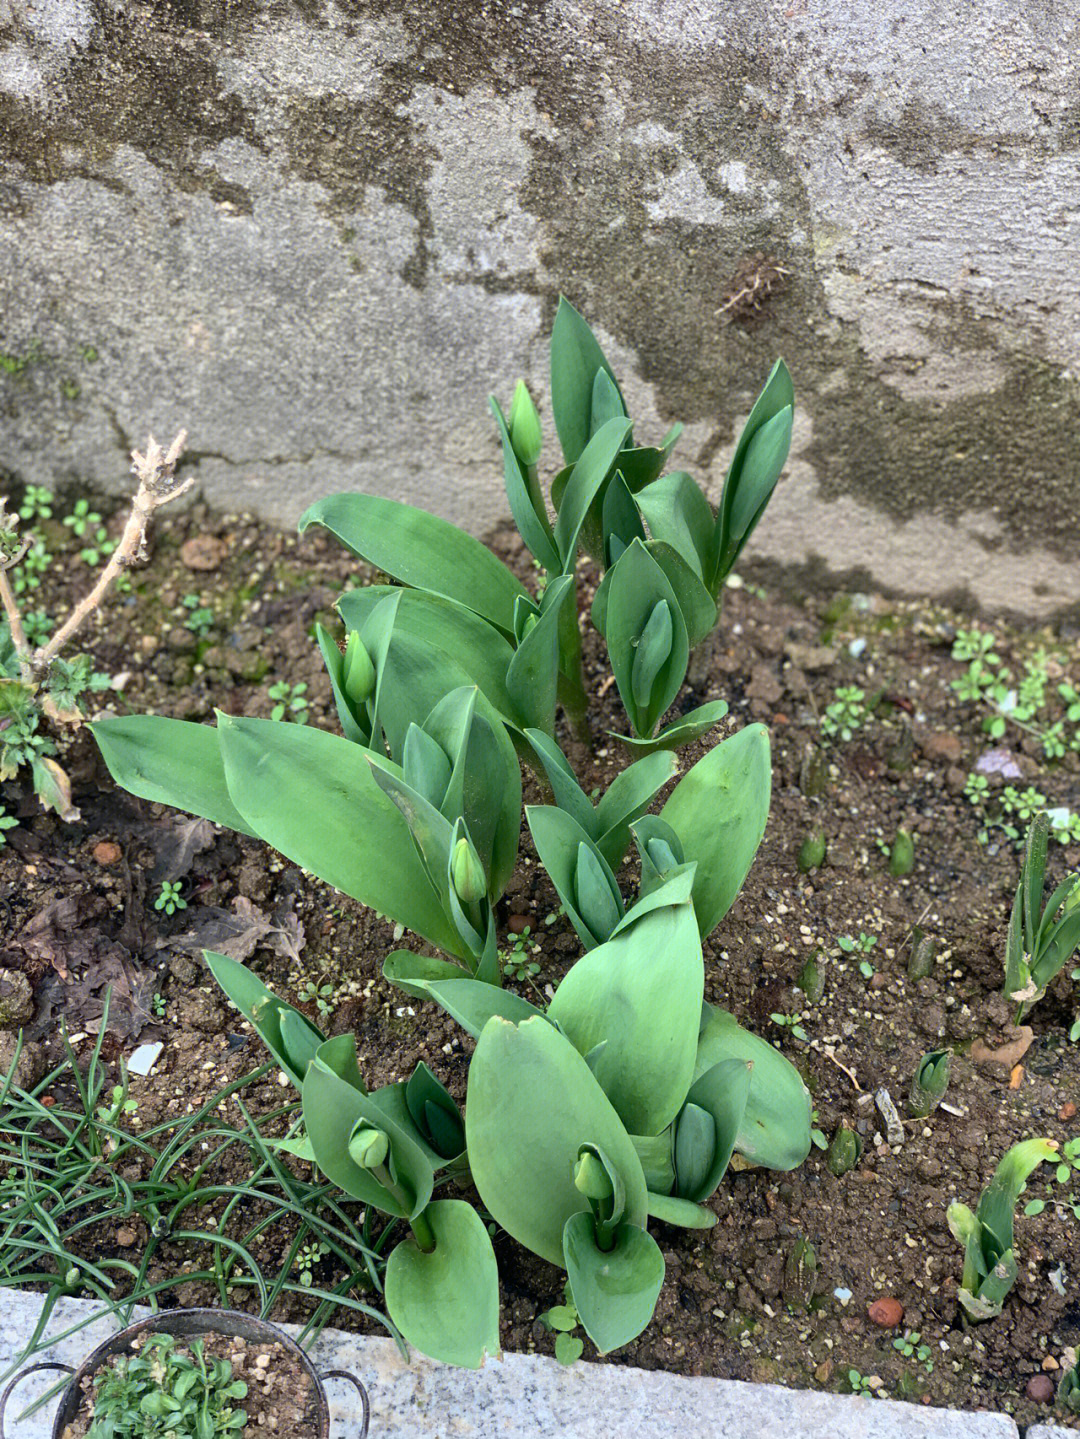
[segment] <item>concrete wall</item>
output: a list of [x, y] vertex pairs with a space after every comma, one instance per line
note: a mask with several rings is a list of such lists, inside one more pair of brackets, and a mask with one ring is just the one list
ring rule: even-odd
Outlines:
[[[204, 493], [213, 503], [291, 521], [315, 494], [355, 486], [411, 499], [481, 531], [505, 512], [487, 393], [523, 375], [544, 395], [547, 332], [560, 289], [589, 315], [621, 372], [645, 439], [683, 418], [682, 466], [717, 483], [737, 424], [776, 353], [787, 357], [801, 401], [789, 473], [757, 538], [757, 553], [838, 573], [860, 568], [904, 591], [970, 594], [1041, 614], [1080, 600], [1077, 548], [1080, 479], [1080, 12], [1074, 0], [724, 0], [154, 0], [0, 0], [0, 464], [23, 481], [123, 486], [127, 451], [151, 426], [161, 439], [185, 424]], [[759, 313], [735, 298], [756, 276], [765, 281]]]

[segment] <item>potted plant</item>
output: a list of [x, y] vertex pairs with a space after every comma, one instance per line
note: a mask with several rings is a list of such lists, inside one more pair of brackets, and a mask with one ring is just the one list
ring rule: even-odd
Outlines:
[[167, 1434], [182, 1439], [243, 1439], [247, 1433], [278, 1433], [294, 1439], [329, 1439], [330, 1419], [323, 1378], [342, 1378], [355, 1386], [361, 1400], [361, 1423], [357, 1439], [366, 1439], [369, 1422], [369, 1400], [364, 1386], [351, 1374], [338, 1370], [321, 1377], [304, 1351], [276, 1325], [241, 1312], [209, 1309], [184, 1309], [152, 1315], [125, 1328], [94, 1349], [77, 1370], [56, 1362], [37, 1363], [15, 1377], [0, 1396], [0, 1439], [5, 1439], [4, 1416], [9, 1396], [24, 1377], [38, 1370], [57, 1369], [70, 1373], [53, 1424], [51, 1439], [140, 1439]]

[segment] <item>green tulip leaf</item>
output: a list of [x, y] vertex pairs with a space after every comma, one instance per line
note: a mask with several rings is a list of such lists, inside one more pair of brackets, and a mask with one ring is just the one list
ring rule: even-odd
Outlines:
[[635, 903], [626, 913], [611, 937], [614, 938], [629, 930], [648, 915], [665, 908], [681, 906], [691, 901], [696, 867], [693, 863], [679, 866], [664, 877], [661, 882], [641, 895]]
[[423, 1216], [436, 1241], [430, 1253], [422, 1251], [413, 1237], [398, 1244], [388, 1258], [385, 1277], [385, 1297], [389, 1315], [407, 1343], [434, 1360], [477, 1370], [489, 1356], [499, 1358], [499, 1283], [496, 1259], [487, 1230], [472, 1205], [462, 1200], [436, 1200], [429, 1204]]
[[592, 882], [589, 892], [595, 897], [601, 879], [611, 901], [610, 908], [597, 898], [596, 915], [602, 927], [617, 907], [619, 918], [622, 913], [621, 895], [613, 873], [586, 832], [568, 812], [552, 806], [527, 806], [525, 812], [531, 834], [540, 860], [556, 888], [567, 914], [585, 947], [589, 950], [608, 936], [594, 933], [587, 919], [578, 907], [577, 888], [582, 845], [589, 854], [586, 868]]
[[809, 1094], [796, 1068], [771, 1044], [741, 1027], [730, 1014], [709, 1004], [703, 1005], [694, 1072], [695, 1081], [724, 1060], [737, 1059], [751, 1063], [749, 1093], [734, 1147], [746, 1158], [766, 1168], [784, 1171], [796, 1168], [806, 1158], [810, 1148], [811, 1104]]
[[[594, 388], [597, 371], [603, 368], [618, 393], [614, 374], [587, 322], [569, 302], [561, 296], [552, 332], [550, 353], [552, 410], [558, 436], [567, 465], [575, 464], [593, 434], [592, 417]], [[621, 413], [627, 414], [624, 402]]]
[[701, 1205], [674, 1195], [649, 1192], [648, 1199], [648, 1208], [649, 1216], [667, 1224], [688, 1229], [708, 1229], [716, 1226], [717, 1220], [716, 1214]]
[[[594, 548], [601, 552], [597, 557], [606, 565], [612, 565], [635, 538], [645, 542], [646, 536], [639, 512], [621, 471], [617, 470], [605, 488], [600, 505], [600, 524], [598, 537], [585, 536], [586, 547], [591, 553]], [[593, 511], [598, 507], [594, 501]]]
[[680, 1196], [701, 1204], [715, 1192], [724, 1175], [744, 1124], [751, 1082], [752, 1066], [750, 1062], [735, 1058], [720, 1061], [698, 1078], [690, 1088], [683, 1113], [676, 1122], [675, 1147], [676, 1188]]
[[616, 465], [620, 448], [630, 430], [630, 421], [625, 419], [612, 419], [603, 425], [589, 441], [576, 462], [563, 490], [554, 529], [555, 540], [561, 557], [563, 573], [572, 573], [577, 552], [579, 536], [589, 511]]
[[607, 732], [635, 754], [649, 754], [662, 750], [674, 750], [701, 737], [714, 727], [728, 712], [727, 701], [712, 701], [691, 710], [662, 730], [652, 739], [617, 734], [614, 730]]
[[668, 752], [656, 752], [634, 762], [616, 776], [598, 802], [595, 812], [596, 831], [593, 835], [600, 853], [614, 871], [622, 863], [629, 845], [631, 827], [645, 812], [657, 793], [678, 771], [677, 760]]
[[[213, 977], [228, 998], [255, 1029], [282, 1069], [299, 1088], [308, 1063], [325, 1037], [304, 1015], [280, 999], [240, 962], [205, 949], [202, 954]], [[289, 1033], [283, 1032], [283, 1022], [287, 1017], [291, 1021]]]
[[628, 1130], [637, 1135], [657, 1135], [674, 1120], [684, 1101], [693, 1076], [703, 989], [703, 969], [700, 940], [690, 903], [653, 910], [632, 927], [586, 954], [567, 972], [549, 1006], [548, 1014], [582, 1055], [607, 1042], [595, 1065], [595, 1076]]
[[560, 575], [551, 581], [545, 593], [540, 618], [524, 637], [513, 656], [506, 674], [506, 686], [515, 715], [522, 716], [522, 723], [549, 733], [553, 730], [556, 710], [561, 612], [564, 605], [574, 594], [573, 575]]
[[445, 914], [413, 844], [404, 817], [376, 785], [368, 760], [369, 752], [343, 738], [311, 727], [219, 716], [219, 735], [230, 796], [252, 829], [285, 856], [343, 892], [393, 918], [451, 954], [468, 958], [463, 942]]
[[495, 1014], [514, 1023], [536, 1016], [544, 1017], [543, 1012], [516, 993], [477, 979], [456, 977], [429, 981], [413, 980], [416, 992], [436, 1003], [473, 1037], [478, 1037], [489, 1019]]
[[635, 497], [653, 540], [665, 544], [675, 551], [700, 580], [704, 580], [711, 564], [715, 519], [710, 505], [699, 485], [686, 472], [673, 472], [654, 481], [638, 491]]
[[343, 493], [320, 499], [305, 512], [298, 525], [301, 534], [312, 524], [319, 524], [330, 530], [356, 555], [407, 586], [458, 601], [510, 635], [512, 631], [514, 600], [526, 590], [511, 572], [486, 546], [449, 522], [403, 502], [361, 493]]
[[565, 1264], [575, 1305], [583, 1328], [602, 1355], [633, 1341], [649, 1324], [664, 1280], [665, 1266], [660, 1248], [644, 1228], [625, 1222], [615, 1227], [611, 1250], [598, 1249], [594, 1221], [591, 1213], [577, 1213], [567, 1218], [563, 1240]]
[[629, 1135], [585, 1062], [569, 1040], [538, 1014], [517, 1025], [495, 1016], [482, 1029], [470, 1066], [465, 1128], [471, 1173], [482, 1200], [494, 1220], [523, 1245], [555, 1265], [563, 1266], [563, 1230], [570, 1215], [588, 1209], [588, 1201], [574, 1185], [574, 1170], [583, 1144], [600, 1148], [618, 1171], [626, 1191], [626, 1220], [639, 1226], [645, 1223], [646, 1195], [644, 1175]]
[[736, 898], [763, 837], [769, 808], [771, 779], [768, 733], [763, 725], [750, 725], [715, 746], [684, 775], [661, 810], [661, 816], [681, 838], [686, 862], [698, 862], [694, 901], [702, 936], [708, 935], [726, 914]]
[[663, 438], [659, 447], [646, 446], [626, 448], [620, 453], [619, 468], [631, 493], [635, 495], [644, 487], [654, 481], [662, 472], [683, 430], [682, 423], [676, 423]]
[[315, 624], [315, 635], [330, 681], [339, 720], [345, 737], [356, 744], [367, 745], [370, 739], [368, 731], [359, 724], [353, 712], [354, 708], [345, 692], [342, 654], [333, 638], [321, 624]]
[[410, 996], [422, 1000], [431, 998], [425, 986], [427, 981], [454, 980], [463, 978], [463, 971], [460, 965], [448, 961], [403, 950], [396, 950], [384, 959], [382, 971], [384, 978]]
[[158, 716], [140, 715], [99, 720], [89, 726], [111, 775], [118, 785], [139, 798], [173, 807], [252, 837], [256, 833], [237, 809], [229, 794], [219, 743], [219, 731], [207, 725]]
[[712, 548], [712, 563], [705, 578], [715, 596], [768, 503], [788, 452], [793, 414], [794, 393], [790, 375], [782, 360], [778, 360], [753, 406], [736, 447], [723, 488]]
[[549, 781], [557, 807], [569, 814], [590, 838], [597, 839], [598, 812], [579, 785], [571, 767], [557, 743], [550, 735], [536, 728], [525, 729], [525, 734]]
[[[359, 1092], [354, 1086], [339, 1077], [320, 1056], [309, 1067], [301, 1090], [305, 1128], [320, 1170], [328, 1179], [356, 1199], [383, 1212], [411, 1221], [428, 1206], [434, 1179], [432, 1166], [413, 1136], [386, 1114], [373, 1096]], [[386, 1134], [390, 1145], [384, 1176], [357, 1163], [350, 1150], [350, 1141], [357, 1129], [365, 1125]]]
[[604, 632], [618, 689], [635, 733], [644, 738], [651, 738], [658, 720], [672, 704], [685, 676], [689, 652], [686, 628], [674, 591], [659, 565], [640, 541], [634, 541], [610, 571]]

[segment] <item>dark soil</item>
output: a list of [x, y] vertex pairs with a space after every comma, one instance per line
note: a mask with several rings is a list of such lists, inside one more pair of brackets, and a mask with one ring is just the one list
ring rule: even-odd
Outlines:
[[[209, 1334], [202, 1336], [202, 1352], [206, 1359], [225, 1359], [231, 1367], [231, 1380], [245, 1383], [247, 1395], [232, 1402], [233, 1410], [242, 1409], [247, 1418], [243, 1429], [236, 1432], [235, 1439], [254, 1439], [255, 1435], [275, 1434], [295, 1439], [318, 1439], [316, 1392], [299, 1358], [279, 1343], [249, 1343], [240, 1336]], [[95, 1376], [87, 1376], [82, 1382], [83, 1397], [77, 1417], [65, 1431], [65, 1439], [84, 1439], [93, 1421], [96, 1399], [95, 1378], [99, 1383], [106, 1369], [114, 1366], [121, 1355], [111, 1355]], [[130, 1353], [138, 1353], [152, 1335], [143, 1331], [131, 1341]], [[177, 1342], [174, 1353], [193, 1359], [192, 1349], [189, 1343]]]
[[[879, 1394], [959, 1407], [1009, 1410], [1023, 1423], [1051, 1417], [1050, 1407], [1026, 1397], [1027, 1382], [1044, 1370], [1056, 1384], [1063, 1353], [1080, 1341], [1078, 1277], [1080, 1185], [1037, 1171], [1027, 1193], [1048, 1200], [1039, 1216], [1017, 1218], [1018, 1281], [999, 1319], [966, 1327], [955, 1299], [962, 1256], [945, 1223], [950, 1200], [973, 1204], [1011, 1144], [1037, 1134], [1063, 1142], [1080, 1133], [1080, 1046], [1067, 1042], [1078, 996], [1067, 970], [1030, 1017], [1035, 1040], [1018, 1064], [974, 1061], [974, 1041], [996, 1048], [1011, 1038], [1012, 1016], [1001, 994], [1005, 933], [1019, 862], [1011, 843], [977, 842], [978, 820], [962, 789], [978, 755], [991, 746], [973, 706], [955, 699], [951, 637], [971, 618], [875, 596], [834, 596], [797, 603], [748, 585], [729, 590], [703, 679], [682, 707], [724, 696], [732, 708], [722, 734], [759, 719], [772, 730], [775, 775], [769, 829], [743, 893], [706, 948], [706, 994], [779, 1045], [805, 1075], [825, 1139], [847, 1124], [865, 1143], [859, 1164], [838, 1180], [817, 1147], [794, 1174], [732, 1171], [714, 1200], [719, 1225], [703, 1236], [654, 1225], [668, 1275], [652, 1326], [609, 1362], [846, 1391], [853, 1369]], [[463, 1096], [470, 1044], [441, 1012], [403, 997], [380, 978], [393, 928], [252, 841], [191, 823], [114, 791], [87, 735], [74, 737], [65, 754], [83, 819], [63, 826], [13, 781], [2, 798], [22, 822], [0, 850], [0, 965], [31, 978], [38, 1010], [28, 1032], [55, 1059], [57, 1013], [83, 1036], [95, 1030], [105, 982], [118, 994], [105, 1055], [114, 1061], [143, 1039], [166, 1044], [152, 1078], [132, 1081], [139, 1125], [192, 1110], [212, 1090], [263, 1060], [257, 1044], [210, 984], [197, 951], [232, 932], [262, 977], [295, 1002], [305, 981], [331, 986], [329, 1030], [353, 1030], [370, 1085], [405, 1076], [421, 1058]], [[125, 677], [112, 706], [209, 721], [213, 709], [267, 716], [273, 682], [306, 683], [310, 722], [336, 729], [311, 625], [334, 622], [333, 599], [359, 568], [334, 542], [314, 531], [301, 540], [196, 507], [160, 533], [150, 567], [135, 575], [133, 593], [113, 597], [85, 643], [98, 668]], [[580, 950], [524, 832], [521, 864], [500, 916], [528, 916], [540, 989], [556, 983]], [[499, 1243], [505, 1348], [552, 1353], [554, 1338], [537, 1316], [561, 1298], [562, 1275], [505, 1240]], [[594, 698], [592, 750], [560, 736], [586, 788], [606, 785], [625, 759], [607, 732], [623, 722], [591, 631], [585, 648]], [[910, 1077], [923, 1052], [948, 1045], [955, 1052], [946, 1109], [904, 1124], [904, 1144], [888, 1145], [873, 1095], [884, 1086], [904, 1116]], [[1054, 804], [1080, 809], [1080, 765], [1074, 753], [1051, 766], [1018, 729], [997, 743]], [[1015, 664], [1042, 643], [1064, 673], [1080, 679], [1078, 632], [1028, 632], [998, 621], [999, 651]], [[848, 743], [823, 744], [817, 720], [842, 685], [859, 684], [875, 708]], [[33, 601], [55, 616], [89, 573], [67, 549]], [[893, 879], [882, 851], [903, 825], [915, 836], [915, 869]], [[795, 857], [808, 831], [821, 828], [828, 839], [825, 866], [802, 875]], [[939, 942], [930, 974], [909, 975], [916, 925]], [[187, 908], [169, 918], [152, 907], [162, 879], [182, 881]], [[795, 982], [812, 955], [824, 974], [824, 996], [810, 1004]], [[883, 1295], [904, 1306], [898, 1328], [871, 1323], [868, 1306]], [[192, 593], [214, 615], [201, 636], [186, 627]], [[1080, 853], [1053, 844], [1049, 879], [1055, 884]], [[817, 1277], [800, 1272], [792, 1254], [801, 1238], [816, 1250]], [[498, 536], [495, 547], [528, 578], [517, 537]], [[267, 1079], [244, 1102], [276, 1107], [283, 1090]], [[900, 1353], [893, 1341], [917, 1330], [927, 1357]], [[268, 1260], [287, 1252], [288, 1234], [264, 1236]], [[839, 938], [874, 938], [867, 955], [843, 951]], [[274, 1317], [303, 1318], [306, 1301], [291, 1297]], [[193, 1284], [181, 1302], [215, 1302], [215, 1295]], [[805, 1040], [772, 1016], [798, 1016]], [[176, 1244], [164, 1260], [197, 1267]], [[133, 1254], [98, 1234], [99, 1252]], [[315, 1278], [329, 1288], [334, 1266], [325, 1261]], [[583, 605], [596, 577], [583, 570]]]

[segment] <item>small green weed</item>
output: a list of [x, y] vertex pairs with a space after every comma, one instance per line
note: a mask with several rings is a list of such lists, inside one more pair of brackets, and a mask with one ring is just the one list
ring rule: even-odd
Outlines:
[[553, 1307], [537, 1316], [541, 1323], [550, 1331], [556, 1331], [555, 1356], [560, 1365], [570, 1366], [580, 1358], [584, 1349], [584, 1342], [574, 1331], [578, 1328], [580, 1321], [574, 1302], [570, 1285], [568, 1280], [564, 1285], [564, 1304]]
[[187, 908], [187, 902], [181, 896], [181, 882], [162, 881], [160, 892], [153, 907], [159, 911], [164, 911], [166, 915], [170, 916], [176, 912]]
[[94, 1397], [93, 1420], [86, 1439], [114, 1439], [121, 1434], [129, 1439], [154, 1439], [154, 1435], [175, 1439], [227, 1439], [243, 1432], [248, 1416], [234, 1404], [248, 1394], [246, 1382], [234, 1380], [231, 1363], [226, 1359], [206, 1356], [202, 1339], [193, 1339], [187, 1348], [179, 1348], [173, 1335], [153, 1334], [136, 1354], [122, 1354], [106, 1362], [91, 1380]]
[[857, 686], [844, 686], [837, 689], [835, 698], [826, 708], [820, 719], [820, 731], [827, 739], [838, 739], [844, 742], [849, 741], [865, 722], [868, 716], [868, 710], [865, 701], [865, 692]]
[[269, 687], [267, 694], [275, 703], [270, 716], [273, 721], [281, 721], [287, 719], [300, 723], [307, 723], [309, 703], [306, 697], [307, 683], [301, 682], [290, 686], [287, 681], [282, 680]]

